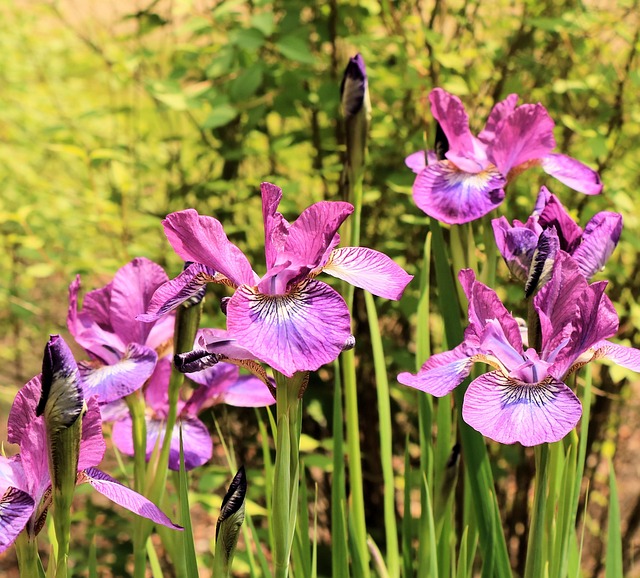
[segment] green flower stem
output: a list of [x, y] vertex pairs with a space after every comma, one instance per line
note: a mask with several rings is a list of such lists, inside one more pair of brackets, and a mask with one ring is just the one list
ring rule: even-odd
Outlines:
[[386, 365], [375, 302], [372, 295], [365, 291], [364, 295], [369, 323], [375, 371], [380, 429], [381, 460], [384, 488], [384, 511], [386, 546], [386, 566], [389, 578], [399, 578], [400, 572], [400, 562], [395, 503], [396, 503], [394, 473], [393, 469], [392, 426], [389, 385]]
[[52, 482], [53, 519], [58, 547], [56, 561], [56, 578], [66, 578], [67, 572], [70, 540], [71, 508], [76, 482], [82, 426], [82, 419], [80, 415], [71, 426], [50, 433], [49, 444], [49, 469], [51, 473]]
[[[184, 381], [184, 375], [172, 367], [168, 391], [169, 410], [167, 415], [164, 439], [160, 451], [155, 460], [153, 455], [148, 466], [146, 480], [147, 486], [144, 495], [155, 504], [161, 503], [166, 485], [171, 439], [174, 427], [177, 420], [177, 407], [181, 388]], [[174, 354], [183, 353], [192, 350], [199, 324], [202, 307], [201, 303], [193, 306], [183, 305], [179, 308], [176, 315], [174, 337]], [[146, 544], [154, 524], [145, 518], [137, 517], [134, 522], [133, 540], [134, 544], [134, 578], [145, 578], [146, 568]]]
[[525, 566], [524, 578], [537, 578], [544, 575], [543, 570], [546, 563], [545, 546], [545, 520], [548, 485], [549, 445], [545, 443], [535, 447], [536, 469], [536, 485], [532, 515], [531, 526]]
[[301, 390], [308, 376], [307, 372], [299, 372], [290, 378], [274, 371], [277, 396], [276, 404], [277, 422], [276, 456], [275, 461], [272, 508], [272, 525], [275, 549], [274, 554], [275, 578], [287, 578], [296, 523], [298, 504], [299, 470], [299, 451], [301, 427]]
[[35, 577], [39, 575], [38, 561], [39, 557], [36, 538], [31, 539], [25, 529], [18, 536], [15, 542], [17, 558], [21, 577], [26, 578]]
[[145, 414], [146, 404], [141, 390], [137, 390], [125, 398], [129, 410], [132, 422], [132, 431], [134, 451], [134, 489], [139, 493], [143, 493], [145, 488], [146, 474], [146, 453], [147, 437]]

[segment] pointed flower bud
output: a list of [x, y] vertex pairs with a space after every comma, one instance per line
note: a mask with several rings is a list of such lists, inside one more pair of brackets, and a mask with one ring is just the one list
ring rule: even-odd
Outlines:
[[[216, 527], [216, 541], [215, 568], [222, 571], [222, 576], [228, 576], [231, 564], [235, 551], [241, 526], [245, 516], [245, 499], [247, 487], [247, 481], [244, 466], [241, 466], [234, 478], [223, 500], [220, 514]], [[218, 575], [214, 570], [214, 575]]]
[[371, 115], [371, 107], [368, 88], [368, 82], [364, 60], [361, 55], [358, 54], [350, 59], [345, 71], [341, 85], [341, 103], [346, 125], [347, 153], [347, 162], [351, 173], [348, 178], [354, 179], [363, 172], [366, 147]]

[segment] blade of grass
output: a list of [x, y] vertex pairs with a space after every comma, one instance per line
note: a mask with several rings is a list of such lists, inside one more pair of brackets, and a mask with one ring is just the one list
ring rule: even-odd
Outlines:
[[184, 461], [182, 426], [179, 427], [180, 436], [180, 457], [179, 486], [178, 491], [179, 495], [181, 524], [184, 528], [183, 533], [183, 541], [185, 565], [187, 578], [199, 578], [198, 570], [189, 505], [188, 492], [188, 478]]
[[400, 572], [400, 563], [395, 504], [395, 484], [393, 466], [393, 449], [392, 445], [393, 435], [390, 401], [390, 392], [385, 359], [377, 312], [373, 296], [365, 291], [365, 300], [370, 333], [373, 357], [378, 404], [380, 439], [380, 454], [383, 477], [383, 501], [386, 544], [386, 567], [389, 578], [399, 578]]
[[610, 487], [607, 539], [607, 549], [605, 563], [605, 578], [618, 578], [623, 576], [623, 565], [620, 508], [614, 467], [612, 459], [609, 459], [609, 489]]

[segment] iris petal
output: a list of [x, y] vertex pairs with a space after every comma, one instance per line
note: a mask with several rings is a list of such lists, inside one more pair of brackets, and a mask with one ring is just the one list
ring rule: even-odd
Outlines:
[[487, 170], [474, 174], [461, 171], [450, 161], [441, 161], [426, 168], [417, 176], [413, 186], [413, 197], [418, 207], [428, 215], [448, 224], [459, 224], [469, 222], [483, 216], [501, 204], [505, 194], [503, 188], [506, 181], [494, 166], [490, 166]]
[[101, 471], [95, 468], [88, 468], [83, 473], [80, 479], [81, 483], [86, 482], [93, 486], [97, 491], [117, 504], [141, 516], [149, 519], [156, 523], [166, 526], [173, 529], [182, 529], [181, 527], [174, 524], [171, 521], [160, 509], [147, 499], [134, 491], [126, 487], [112, 477]]
[[136, 320], [147, 323], [152, 322], [178, 308], [184, 302], [200, 294], [204, 287], [211, 282], [223, 282], [224, 277], [208, 266], [197, 263], [192, 263], [177, 277], [165, 283], [156, 290], [145, 313], [137, 315]]
[[10, 486], [4, 493], [0, 501], [0, 553], [4, 552], [15, 540], [26, 525], [35, 507], [34, 500], [25, 492]]
[[465, 354], [463, 346], [459, 346], [453, 350], [437, 354], [430, 357], [417, 374], [413, 374], [406, 372], [399, 374], [397, 379], [400, 383], [431, 394], [437, 397], [442, 397], [454, 389], [469, 375], [473, 362], [473, 358]]
[[406, 272], [385, 254], [371, 249], [360, 247], [346, 247], [333, 250], [327, 264], [323, 267], [323, 271], [333, 276], [346, 281], [354, 286], [362, 288], [374, 294], [385, 298], [399, 300], [406, 286], [413, 277]]
[[300, 285], [288, 294], [280, 296], [270, 296], [258, 293], [255, 289], [245, 286], [240, 286], [229, 302], [227, 312], [228, 331], [237, 339], [239, 344], [247, 349], [259, 359], [287, 376], [291, 376], [297, 371], [312, 371], [337, 358], [350, 336], [350, 315], [345, 302], [337, 292], [322, 282], [311, 280]]
[[597, 172], [577, 160], [562, 154], [551, 153], [541, 158], [541, 165], [543, 170], [567, 186], [575, 190], [588, 195], [595, 195], [601, 193], [603, 186], [601, 180]]
[[549, 380], [536, 384], [527, 384], [510, 380], [499, 372], [491, 372], [481, 376], [472, 382], [466, 392], [463, 404], [462, 415], [465, 422], [487, 437], [501, 443], [510, 444], [518, 442], [525, 446], [531, 446], [559, 441], [575, 427], [580, 418], [582, 411], [580, 402], [573, 392], [562, 382]]
[[577, 262], [582, 273], [585, 277], [590, 278], [602, 269], [617, 245], [622, 231], [622, 215], [612, 212], [599, 212], [587, 224], [584, 231], [582, 241], [572, 255]]
[[97, 395], [102, 403], [108, 403], [125, 396], [140, 388], [153, 373], [157, 360], [157, 355], [155, 351], [145, 346], [134, 343], [130, 343], [127, 347], [123, 357], [116, 363], [109, 365], [103, 365], [98, 362], [83, 362], [79, 363], [80, 373], [83, 381], [85, 396]]

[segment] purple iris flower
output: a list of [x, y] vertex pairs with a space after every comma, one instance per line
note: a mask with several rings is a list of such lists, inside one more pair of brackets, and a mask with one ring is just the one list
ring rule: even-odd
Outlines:
[[[183, 447], [185, 468], [189, 470], [208, 462], [212, 455], [212, 443], [208, 428], [196, 417], [200, 412], [216, 404], [223, 403], [239, 407], [261, 407], [272, 404], [276, 401], [263, 381], [253, 376], [240, 376], [238, 367], [227, 363], [219, 363], [209, 368], [189, 375], [190, 379], [199, 384], [187, 401], [178, 400], [178, 417], [172, 433], [168, 468], [178, 471], [180, 466], [180, 426], [182, 430], [184, 442]], [[162, 443], [166, 428], [166, 420], [169, 410], [168, 388], [171, 371], [171, 364], [168, 358], [159, 359], [156, 369], [145, 388], [147, 440], [147, 459], [149, 459], [153, 450], [157, 443]], [[133, 455], [132, 422], [126, 404], [121, 400], [103, 407], [103, 418], [115, 421], [112, 432], [113, 443], [124, 454]]]
[[513, 93], [493, 107], [483, 131], [477, 137], [470, 133], [468, 116], [459, 98], [437, 87], [430, 93], [431, 111], [438, 124], [438, 143], [443, 149], [424, 154], [422, 150], [407, 157], [406, 163], [417, 175], [413, 188], [413, 196], [418, 207], [430, 216], [448, 224], [461, 224], [480, 218], [501, 204], [504, 198], [504, 188], [511, 177], [532, 166], [539, 165], [548, 173], [575, 190], [591, 195], [601, 193], [602, 185], [597, 173], [572, 157], [551, 152], [556, 145], [553, 133], [554, 123], [541, 103], [516, 106], [518, 96]]
[[592, 360], [605, 357], [629, 369], [640, 372], [640, 350], [614, 344], [605, 340], [617, 332], [618, 320], [614, 307], [604, 293], [606, 282], [588, 284], [575, 261], [568, 254], [559, 251], [551, 279], [534, 297], [533, 305], [540, 319], [541, 333], [541, 346], [539, 351], [529, 347], [523, 340], [519, 325], [501, 302], [495, 292], [476, 280], [472, 270], [461, 270], [459, 278], [469, 301], [469, 322], [463, 343], [450, 351], [434, 355], [429, 358], [417, 374], [403, 373], [397, 377], [401, 383], [440, 397], [450, 392], [469, 375], [474, 362], [486, 363], [495, 369], [471, 382], [465, 394], [462, 411], [464, 421], [490, 439], [507, 444], [518, 442], [527, 446], [560, 440], [576, 426], [582, 411], [580, 401], [564, 382], [568, 375]]
[[79, 363], [86, 396], [97, 395], [101, 404], [119, 399], [140, 388], [153, 373], [159, 354], [164, 355], [170, 350], [174, 327], [173, 316], [166, 317], [152, 324], [136, 321], [135, 317], [147, 310], [156, 289], [168, 281], [168, 276], [160, 266], [145, 258], [136, 258], [118, 271], [111, 282], [103, 288], [88, 292], [84, 299], [82, 310], [78, 312], [79, 275], [70, 286], [67, 325], [72, 336], [90, 355], [91, 361]]
[[220, 222], [211, 217], [201, 216], [192, 209], [169, 214], [163, 223], [168, 240], [181, 258], [193, 262], [180, 276], [157, 290], [147, 314], [137, 318], [144, 321], [154, 321], [196, 292], [207, 282], [227, 283], [235, 291], [226, 304], [227, 326], [230, 337], [254, 356], [289, 377], [298, 371], [311, 371], [335, 359], [345, 347], [352, 345], [349, 310], [343, 298], [328, 285], [314, 278], [323, 271], [385, 298], [398, 299], [412, 277], [385, 255], [371, 249], [359, 247], [337, 248], [339, 241], [338, 228], [353, 210], [353, 205], [343, 202], [319, 202], [309, 207], [290, 225], [277, 210], [282, 194], [281, 188], [265, 182], [261, 187], [265, 234], [266, 274], [260, 277], [255, 273], [244, 254], [228, 240]]
[[[39, 375], [30, 380], [17, 394], [8, 417], [8, 442], [20, 445], [20, 453], [11, 457], [0, 456], [0, 553], [8, 548], [25, 527], [30, 538], [34, 538], [43, 526], [51, 500], [51, 479], [48, 460], [47, 433], [44, 415], [37, 415], [37, 409], [42, 396], [44, 377]], [[102, 435], [100, 411], [96, 396], [84, 400], [85, 407], [82, 416], [82, 429], [78, 465], [78, 483], [89, 483], [100, 493], [133, 512], [171, 528], [181, 529], [170, 521], [164, 513], [148, 500], [94, 467], [100, 463], [105, 451], [105, 443]], [[51, 377], [50, 391], [47, 395], [58, 395], [61, 387], [73, 387], [82, 397], [82, 383], [79, 379], [77, 365], [67, 345], [60, 336], [52, 336], [49, 349], [52, 366], [47, 369], [46, 359], [43, 368]], [[63, 419], [67, 408], [55, 407], [48, 419]]]
[[531, 267], [537, 250], [535, 262], [541, 269], [546, 261], [552, 262], [558, 250], [562, 250], [570, 254], [576, 261], [582, 274], [588, 279], [603, 268], [618, 243], [622, 229], [622, 216], [614, 212], [600, 212], [593, 216], [584, 229], [575, 223], [557, 197], [548, 191], [545, 186], [541, 188], [533, 213], [525, 223], [515, 220], [511, 226], [505, 217], [491, 220], [497, 245], [513, 276], [525, 283], [533, 276], [537, 276]]

